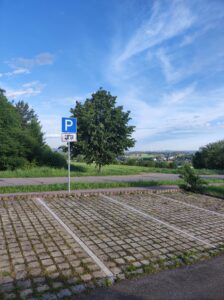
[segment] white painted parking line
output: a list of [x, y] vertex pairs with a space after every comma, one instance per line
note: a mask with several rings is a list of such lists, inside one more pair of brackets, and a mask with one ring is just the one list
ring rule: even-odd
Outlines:
[[168, 197], [156, 194], [152, 194], [155, 196], [159, 197], [159, 198], [171, 201], [182, 204], [186, 206], [192, 207], [196, 209], [210, 213], [214, 215], [218, 215], [219, 216], [224, 217], [224, 214], [216, 212], [203, 208], [193, 205], [194, 204], [185, 203], [181, 201]]
[[195, 236], [187, 232], [182, 230], [177, 227], [170, 224], [152, 216], [141, 211], [131, 206], [114, 199], [115, 198], [112, 198], [102, 194], [100, 194], [102, 197], [114, 203], [122, 206], [127, 209], [139, 214], [148, 219], [154, 220], [155, 221], [167, 227], [179, 232], [180, 233], [187, 236], [204, 244], [212, 248], [216, 248], [216, 246], [210, 243]]
[[38, 198], [36, 198], [36, 202], [44, 207], [66, 231], [66, 232], [70, 234], [73, 238], [81, 247], [93, 260], [100, 268], [105, 274], [108, 277], [113, 278], [114, 276], [114, 275], [104, 264], [88, 247], [71, 229], [54, 213], [42, 199]]

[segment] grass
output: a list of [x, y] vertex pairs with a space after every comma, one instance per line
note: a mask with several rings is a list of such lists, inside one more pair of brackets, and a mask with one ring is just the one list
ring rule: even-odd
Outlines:
[[[89, 189], [112, 188], [135, 187], [145, 187], [165, 185], [177, 185], [182, 183], [184, 182], [180, 179], [173, 181], [175, 180], [147, 181], [125, 182], [104, 182], [82, 183], [84, 182], [71, 183], [71, 190]], [[5, 194], [3, 193], [8, 193], [31, 192], [36, 192], [59, 191], [64, 191], [68, 189], [68, 187], [67, 183], [63, 183], [65, 184], [57, 184], [41, 185], [37, 185], [15, 186], [10, 186], [0, 187], [0, 193]]]
[[[224, 249], [224, 245], [220, 245], [213, 249], [198, 251], [187, 251], [171, 257], [162, 259], [161, 258], [153, 262], [150, 262], [150, 264], [142, 266], [139, 268], [135, 268], [132, 264], [128, 266], [125, 270], [125, 274], [126, 278], [138, 278], [143, 276], [146, 274], [151, 274], [156, 273], [162, 270], [169, 269], [173, 269], [178, 268], [182, 266], [191, 265], [197, 262], [206, 260], [218, 255], [223, 254]], [[143, 269], [143, 272], [139, 272], [138, 273], [139, 269]]]
[[[71, 176], [96, 176], [119, 175], [131, 175], [145, 173], [155, 172], [168, 173], [172, 173], [176, 174], [178, 170], [172, 169], [152, 168], [136, 166], [116, 165], [110, 165], [103, 167], [101, 173], [98, 172], [94, 165], [88, 165], [84, 163], [73, 163], [71, 166]], [[46, 167], [36, 167], [28, 169], [18, 169], [14, 171], [0, 171], [0, 177], [3, 178], [30, 177], [63, 177], [67, 176], [67, 169], [61, 169]]]
[[[146, 181], [114, 182], [91, 182], [89, 183], [85, 182], [81, 182], [71, 183], [71, 190], [89, 189], [112, 188], [117, 188], [140, 187], [150, 187], [154, 186], [173, 185], [179, 185], [184, 183], [182, 179], [177, 180], [154, 180]], [[37, 192], [60, 191], [67, 191], [68, 187], [67, 183], [61, 183], [59, 184], [34, 185], [14, 186], [8, 186], [0, 187], [0, 193], [4, 194], [5, 193], [15, 193], [24, 192], [22, 193], [31, 192]], [[207, 180], [207, 182], [212, 183], [222, 182], [219, 180]]]
[[[96, 176], [119, 175], [131, 175], [149, 173], [167, 173], [178, 174], [180, 170], [178, 169], [158, 168], [137, 166], [115, 165], [110, 165], [103, 167], [102, 172], [98, 174], [98, 172], [94, 165], [89, 165], [82, 163], [73, 162], [71, 169], [71, 176]], [[19, 169], [12, 171], [0, 171], [0, 178], [24, 178], [45, 177], [67, 177], [67, 169], [61, 169], [46, 167], [35, 167], [33, 168], [23, 169]], [[211, 175], [212, 174], [218, 174], [217, 170], [208, 170], [202, 169], [204, 170], [196, 170], [197, 174]], [[219, 171], [220, 173], [224, 174], [224, 171]]]
[[204, 193], [214, 196], [219, 197], [223, 199], [224, 199], [224, 185], [220, 186], [211, 185], [206, 187], [205, 186]]
[[196, 174], [201, 175], [222, 175], [224, 174], [224, 170], [207, 169], [206, 169], [195, 169]]

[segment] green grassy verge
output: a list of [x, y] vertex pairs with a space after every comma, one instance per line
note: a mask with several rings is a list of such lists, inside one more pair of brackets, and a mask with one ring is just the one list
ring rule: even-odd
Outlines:
[[[172, 185], [176, 185], [183, 184], [183, 180], [181, 179], [177, 179], [179, 180], [161, 180], [141, 181], [119, 182], [97, 182], [89, 183], [81, 182], [71, 183], [71, 190], [88, 189], [112, 188], [135, 187], [146, 187], [155, 186]], [[69, 189], [67, 183], [62, 183], [60, 184], [37, 185], [14, 186], [10, 186], [0, 187], [0, 193], [9, 193], [30, 192], [38, 192], [57, 191], [61, 191]], [[222, 182], [219, 180], [207, 180], [208, 183], [217, 183]]]
[[[71, 183], [71, 190], [88, 189], [113, 188], [126, 187], [148, 187], [152, 186], [169, 185], [177, 185], [183, 183], [183, 181], [181, 180], [170, 181], [168, 180], [163, 180], [161, 181], [147, 181], [125, 182], [106, 182], [84, 183], [80, 182], [76, 183]], [[38, 192], [57, 191], [61, 191], [69, 189], [67, 183], [64, 184], [60, 184], [38, 185], [15, 186], [0, 187], [0, 193], [8, 193], [29, 192]]]
[[[110, 165], [103, 167], [101, 173], [98, 172], [94, 165], [88, 165], [84, 163], [73, 163], [71, 167], [71, 176], [95, 176], [118, 175], [132, 175], [137, 174], [154, 172], [167, 173], [172, 173], [176, 174], [177, 170], [172, 169], [152, 168], [135, 166], [115, 165]], [[59, 169], [47, 167], [34, 167], [36, 168], [24, 169], [18, 169], [14, 171], [0, 171], [0, 177], [3, 178], [30, 177], [67, 177], [67, 169]]]
[[214, 196], [219, 197], [224, 199], [224, 186], [217, 186], [212, 185], [205, 187], [204, 193], [205, 192], [207, 194]]
[[202, 169], [195, 169], [196, 174], [201, 175], [222, 175], [224, 174], [224, 170], [218, 170]]
[[[71, 167], [71, 176], [96, 176], [119, 175], [131, 175], [147, 173], [167, 173], [178, 174], [180, 170], [178, 169], [157, 168], [136, 166], [116, 165], [110, 165], [103, 167], [102, 172], [98, 174], [98, 172], [94, 165], [88, 165], [84, 163], [73, 163]], [[59, 169], [47, 167], [33, 167], [35, 168], [23, 169], [18, 169], [14, 171], [0, 171], [0, 178], [22, 178], [22, 177], [26, 178], [31, 177], [29, 178], [38, 177], [67, 177], [67, 169]], [[197, 174], [211, 175], [212, 174], [218, 174], [218, 171], [212, 170], [196, 170]], [[222, 172], [219, 173], [224, 173], [224, 171]]]

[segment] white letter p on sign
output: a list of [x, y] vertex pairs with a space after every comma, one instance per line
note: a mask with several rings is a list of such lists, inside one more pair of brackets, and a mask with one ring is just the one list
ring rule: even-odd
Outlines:
[[72, 120], [65, 120], [65, 129], [67, 132], [69, 126], [70, 128], [73, 124]]

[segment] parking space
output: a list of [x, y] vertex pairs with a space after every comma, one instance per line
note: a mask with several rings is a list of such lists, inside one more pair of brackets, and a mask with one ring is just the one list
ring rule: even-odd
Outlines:
[[184, 194], [180, 193], [173, 193], [156, 195], [152, 194], [135, 194], [104, 195], [60, 195], [43, 198], [23, 199], [18, 200], [10, 199], [0, 199], [0, 298], [7, 299], [66, 299], [80, 292], [85, 289], [108, 283], [108, 278], [124, 278], [128, 272], [142, 273], [152, 265], [157, 266], [159, 262], [164, 261], [171, 263], [173, 258], [179, 257], [184, 253], [196, 253], [198, 257], [223, 244], [224, 240], [224, 215], [221, 208], [216, 209], [220, 200], [213, 199], [213, 209], [211, 199], [209, 199], [209, 205], [197, 195], [200, 205], [191, 199], [183, 200]]
[[56, 294], [59, 299], [68, 296], [82, 288], [81, 283], [90, 281], [92, 279], [105, 276], [100, 269], [95, 263], [74, 240], [46, 210], [40, 209], [33, 200], [1, 200], [0, 203], [0, 242], [0, 288], [2, 293], [6, 299], [26, 299], [45, 296], [45, 299], [56, 299]]
[[218, 199], [211, 196], [204, 195], [200, 195], [200, 196], [193, 193], [188, 193], [179, 192], [175, 193], [168, 193], [163, 195], [166, 196], [172, 199], [175, 199], [184, 203], [197, 206], [208, 210], [224, 214], [224, 202], [222, 199]]
[[[197, 200], [194, 201], [194, 205], [180, 200], [181, 198], [184, 199], [183, 194], [179, 193], [181, 194], [175, 195], [176, 199], [169, 195], [156, 195], [136, 197], [137, 196], [116, 196], [115, 198], [122, 203], [127, 204], [138, 209], [139, 210], [170, 224], [186, 232], [203, 241], [215, 246], [218, 246], [223, 243], [224, 239], [224, 214], [213, 210], [208, 210], [208, 209], [197, 206]], [[213, 199], [213, 203], [218, 201]], [[202, 196], [198, 196], [199, 199]]]

